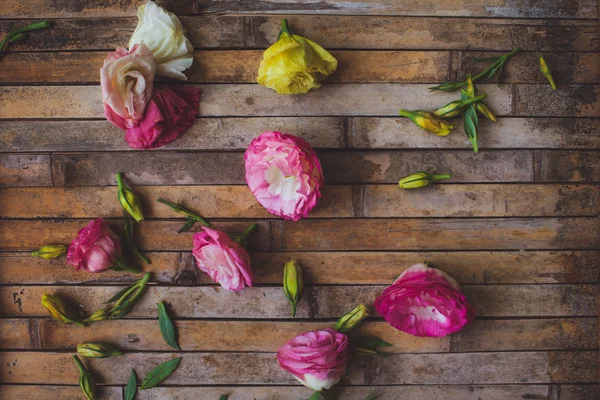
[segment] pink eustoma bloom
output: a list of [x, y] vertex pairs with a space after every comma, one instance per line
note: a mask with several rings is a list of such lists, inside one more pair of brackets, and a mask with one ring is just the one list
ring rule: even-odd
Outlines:
[[425, 264], [415, 264], [401, 274], [397, 280], [382, 293], [375, 301], [375, 307], [378, 313], [391, 325], [397, 329], [416, 336], [435, 337], [441, 337], [460, 330], [475, 317], [475, 311], [469, 304], [463, 292], [457, 282], [441, 270], [429, 267]]
[[198, 268], [208, 274], [214, 281], [218, 283], [224, 288], [229, 290], [238, 291], [247, 286], [252, 286], [253, 275], [251, 267], [250, 258], [246, 250], [226, 233], [206, 227], [200, 232], [193, 235], [193, 248], [192, 252]]
[[330, 328], [304, 333], [289, 341], [278, 350], [277, 358], [282, 369], [286, 370], [305, 386], [315, 391], [330, 389], [339, 382], [345, 374], [349, 350], [349, 345], [347, 336]]
[[321, 195], [320, 189], [324, 182], [321, 164], [315, 152], [306, 141], [293, 135], [276, 132], [266, 132], [253, 140], [245, 153], [245, 178], [248, 185], [258, 202], [266, 208], [271, 214], [294, 221], [307, 217], [309, 213], [315, 206]]
[[67, 257], [67, 263], [78, 270], [83, 269], [89, 272], [100, 272], [115, 266], [122, 255], [122, 248], [118, 236], [113, 232], [105, 221], [100, 218], [92, 221], [85, 227], [79, 231], [77, 236], [72, 242], [68, 250]]

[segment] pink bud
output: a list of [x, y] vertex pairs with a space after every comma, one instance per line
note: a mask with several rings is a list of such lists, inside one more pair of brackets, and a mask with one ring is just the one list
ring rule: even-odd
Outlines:
[[99, 218], [91, 222], [85, 227], [78, 232], [78, 236], [73, 240], [68, 250], [67, 257], [67, 263], [78, 270], [83, 269], [89, 272], [100, 272], [108, 269], [115, 265], [121, 257], [122, 253], [121, 245], [118, 236], [114, 233], [103, 219]]

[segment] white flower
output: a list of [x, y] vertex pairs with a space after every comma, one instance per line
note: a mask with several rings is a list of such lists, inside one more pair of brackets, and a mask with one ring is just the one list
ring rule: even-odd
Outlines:
[[190, 42], [185, 35], [185, 31], [179, 19], [173, 14], [156, 5], [153, 1], [148, 1], [148, 3], [139, 7], [137, 13], [138, 19], [138, 23], [129, 43], [129, 48], [143, 41], [155, 58], [157, 65], [156, 74], [183, 80], [187, 80], [187, 78], [182, 72], [191, 66], [193, 61], [193, 48]]

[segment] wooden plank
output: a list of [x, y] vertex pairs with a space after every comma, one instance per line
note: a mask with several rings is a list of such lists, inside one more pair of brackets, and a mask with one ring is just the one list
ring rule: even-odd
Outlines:
[[[7, 399], [25, 399], [48, 400], [54, 400], [58, 399], [65, 400], [81, 400], [83, 394], [81, 390], [78, 386], [50, 386], [46, 385], [42, 386], [18, 385], [1, 385], [0, 390]], [[117, 387], [97, 386], [97, 400], [122, 400], [122, 388]], [[72, 382], [67, 382], [70, 384], [76, 383], [77, 379]]]
[[[595, 218], [581, 218], [436, 219], [338, 219], [333, 220], [307, 219], [295, 223], [290, 221], [215, 221], [214, 227], [232, 234], [239, 234], [252, 222], [257, 223], [259, 228], [249, 239], [249, 249], [257, 251], [275, 250], [280, 251], [399, 250], [548, 250], [597, 249], [600, 227]], [[37, 249], [43, 243], [69, 244], [79, 230], [89, 222], [88, 220], [5, 220], [0, 238], [0, 249], [19, 251]], [[197, 223], [189, 232], [177, 233], [182, 224], [183, 219], [176, 221], [146, 221], [140, 225], [136, 236], [141, 249], [148, 250], [190, 251], [192, 234], [202, 228]], [[122, 221], [111, 221], [113, 227], [117, 232], [122, 229]]]
[[0, 154], [0, 186], [52, 186], [52, 180], [49, 155], [8, 154]]
[[[323, 117], [305, 117], [301, 119], [290, 117], [275, 117], [267, 119], [261, 118], [198, 118], [193, 126], [174, 142], [161, 148], [167, 150], [207, 149], [245, 150], [253, 139], [266, 130], [278, 130], [305, 138], [314, 148], [339, 148], [345, 146], [345, 122], [343, 118]], [[124, 132], [105, 121], [0, 121], [0, 151], [93, 151], [132, 150], [123, 139]], [[95, 140], [89, 140], [91, 136]]]
[[[37, 321], [31, 321], [24, 319], [2, 319], [0, 322], [0, 335], [2, 338], [0, 345], [0, 349], [23, 349], [34, 348], [37, 343], [34, 343], [31, 333], [32, 327]], [[449, 341], [448, 343], [448, 349], [449, 347]]]
[[560, 400], [573, 400], [592, 399], [600, 397], [600, 385], [560, 385]]
[[[176, 321], [179, 343], [183, 351], [262, 352], [277, 352], [278, 348], [290, 339], [304, 332], [315, 330], [334, 325], [334, 323], [312, 322], [299, 322], [205, 321], [193, 320], [195, 321]], [[102, 341], [112, 343], [127, 351], [168, 351], [172, 350], [165, 342], [161, 334], [156, 320], [124, 320], [92, 325], [89, 329], [74, 329], [70, 326], [58, 324], [50, 319], [39, 320], [40, 328], [41, 348], [46, 350], [59, 349], [74, 349], [78, 343], [93, 341]], [[409, 335], [394, 329], [385, 322], [366, 322], [352, 334], [378, 336], [394, 345], [385, 350], [395, 353], [450, 352], [450, 338], [421, 338]], [[13, 321], [0, 319], [0, 326], [6, 321]], [[264, 339], [267, 334], [270, 340]]]
[[[451, 148], [470, 149], [470, 143], [464, 134], [462, 124], [455, 124], [455, 132], [446, 137], [439, 137], [425, 132], [405, 118], [352, 117], [348, 118], [320, 117], [283, 117], [251, 118], [200, 118], [183, 136], [161, 149], [180, 150], [245, 150], [253, 138], [267, 130], [278, 130], [305, 138], [314, 148], [343, 148], [348, 147], [369, 149], [420, 148]], [[69, 151], [132, 151], [122, 138], [123, 132], [105, 121], [88, 120], [84, 121], [0, 121], [0, 152]], [[481, 121], [481, 136], [479, 140], [480, 149], [507, 148], [538, 148], [583, 149], [600, 148], [600, 119], [584, 118], [498, 118], [496, 123]]]
[[[501, 0], [492, 2], [480, 0], [440, 1], [400, 2], [392, 0], [325, 0], [317, 3], [309, 2], [275, 2], [262, 0], [247, 2], [225, 2], [213, 0], [181, 0], [174, 2], [160, 0], [156, 2], [177, 15], [186, 15], [235, 13], [312, 14], [368, 15], [459, 16], [525, 18], [598, 18], [597, 3], [592, 0], [565, 0], [553, 1], [545, 0], [536, 2], [535, 7], [523, 0], [511, 1]], [[96, 0], [81, 0], [75, 5], [68, 3], [50, 3], [40, 0], [19, 1], [15, 0], [7, 0], [0, 14], [0, 18], [13, 18], [86, 17], [91, 18], [136, 16], [136, 6], [144, 3], [138, 0], [115, 4]]]
[[[282, 280], [282, 265], [291, 259], [298, 260], [302, 267], [307, 284], [389, 284], [409, 266], [426, 260], [448, 273], [461, 284], [532, 283], [597, 283], [600, 279], [600, 251], [594, 251], [534, 251], [520, 252], [251, 252], [252, 262], [256, 284], [280, 284]], [[130, 282], [138, 278], [127, 272], [108, 271], [101, 274], [90, 274], [78, 272], [65, 264], [63, 259], [49, 261], [31, 257], [28, 253], [5, 253], [0, 253], [0, 284], [84, 284]], [[153, 264], [143, 266], [144, 270], [152, 273], [153, 282], [171, 284], [211, 284], [212, 280], [205, 274], [196, 269], [190, 253], [159, 252], [147, 253]], [[368, 273], [364, 272], [368, 265]]]
[[[485, 120], [479, 121], [481, 125], [479, 143], [481, 148], [514, 148], [518, 149], [529, 148], [580, 148], [585, 149], [600, 148], [600, 120], [583, 118], [574, 119], [548, 118], [499, 118], [494, 124]], [[363, 148], [470, 148], [470, 143], [464, 133], [462, 124], [455, 122], [455, 132], [446, 137], [439, 137], [423, 131], [406, 118], [390, 118], [354, 117], [350, 120], [351, 147]], [[28, 148], [35, 149], [35, 145]]]
[[[343, 218], [356, 216], [377, 217], [426, 217], [559, 216], [596, 216], [600, 207], [600, 188], [595, 185], [563, 185], [555, 184], [537, 185], [515, 184], [490, 185], [486, 184], [475, 185], [449, 184], [434, 186], [427, 190], [417, 191], [400, 190], [396, 185], [367, 185], [355, 186], [341, 185], [325, 186], [322, 191], [323, 195], [310, 217], [329, 218]], [[38, 188], [0, 188], [0, 218], [50, 218], [58, 216], [65, 218], [90, 218], [94, 217], [115, 218], [122, 216], [121, 206], [117, 201], [117, 187], [96, 187]], [[267, 218], [271, 215], [257, 202], [246, 186], [136, 186], [135, 191], [141, 201], [146, 219], [177, 217], [173, 210], [155, 201], [160, 197], [178, 201], [194, 209], [207, 218]]]
[[555, 151], [536, 150], [534, 168], [536, 181], [554, 181], [558, 180], [562, 181], [583, 182], [597, 182], [600, 175], [600, 152], [594, 151], [577, 152], [563, 151]]
[[[294, 32], [311, 39], [328, 49], [381, 49], [480, 50], [507, 51], [517, 47], [527, 51], [600, 51], [600, 29], [595, 19], [572, 21], [559, 19], [551, 22], [541, 19], [526, 20], [491, 18], [458, 18], [371, 16], [345, 16], [299, 15], [289, 19]], [[117, 47], [126, 45], [136, 26], [136, 18], [81, 18], [53, 19], [53, 28], [30, 36], [28, 40], [14, 43], [8, 51], [57, 50], [61, 51], [78, 50], [112, 50]], [[280, 16], [196, 16], [180, 18], [195, 49], [210, 48], [266, 48], [276, 40], [280, 27]], [[30, 22], [25, 20], [0, 20], [0, 31], [7, 32]], [[93, 30], [95, 35], [87, 34]]]
[[[398, 109], [434, 109], [456, 99], [456, 93], [429, 93], [425, 84], [368, 84], [356, 83], [342, 84], [330, 83], [323, 89], [313, 91], [303, 96], [283, 96], [259, 85], [237, 84], [216, 84], [194, 85], [202, 89], [202, 99], [198, 115], [209, 117], [232, 116], [397, 116]], [[596, 100], [600, 85], [566, 85], [563, 90], [555, 92], [547, 85], [480, 85], [481, 92], [488, 95], [490, 107], [500, 116], [600, 117], [600, 109]], [[0, 90], [0, 118], [8, 119], [47, 118], [99, 118], [104, 115], [99, 86], [2, 86]]]
[[[338, 68], [334, 74], [327, 78], [327, 82], [385, 82], [428, 83], [448, 80], [449, 74], [456, 79], [462, 79], [467, 72], [481, 70], [486, 64], [472, 62], [472, 57], [488, 57], [502, 53], [458, 51], [450, 55], [449, 51], [355, 51], [331, 51], [332, 55], [338, 60]], [[15, 84], [50, 83], [99, 83], [98, 67], [102, 65], [106, 52], [40, 52], [36, 53], [9, 53], [3, 56], [3, 68], [0, 72], [0, 82]], [[205, 83], [256, 83], [257, 70], [263, 55], [263, 50], [206, 50], [194, 52], [194, 64], [186, 72], [188, 82]], [[559, 53], [545, 53], [544, 56], [552, 66], [559, 85], [600, 82], [600, 71], [593, 66], [600, 64], [600, 53], [586, 52], [563, 52]], [[501, 81], [506, 84], [519, 83], [530, 83], [547, 84], [546, 78], [540, 73], [536, 53], [524, 52], [511, 59], [504, 68]]]
[[493, 351], [504, 350], [512, 351], [533, 350], [561, 350], [565, 349], [578, 350], [587, 349], [592, 350], [598, 348], [598, 318], [576, 318], [574, 319], [547, 319], [525, 320], [477, 320], [467, 326], [461, 331], [452, 336], [451, 352]]
[[[216, 287], [204, 287], [150, 286], [128, 318], [157, 318], [156, 304], [160, 299], [175, 304], [173, 315], [179, 318], [236, 318], [263, 319], [268, 318], [291, 319], [290, 306], [280, 287], [264, 287], [246, 288], [239, 294]], [[466, 285], [463, 290], [480, 317], [554, 317], [597, 316], [598, 298], [598, 287], [593, 285], [551, 284], [541, 284], [531, 285], [522, 284], [518, 285]], [[0, 293], [3, 306], [0, 315], [7, 317], [35, 317], [48, 315], [39, 302], [44, 293], [58, 293], [66, 296], [80, 312], [89, 312], [106, 306], [102, 304], [122, 287], [102, 286], [0, 286]], [[336, 318], [348, 311], [348, 298], [352, 304], [360, 302], [370, 305], [383, 290], [384, 286], [306, 286], [304, 297], [298, 307], [298, 318]]]
[[[395, 329], [383, 321], [365, 322], [352, 335], [372, 335], [380, 337], [393, 345], [384, 350], [395, 353], [458, 352], [491, 351], [592, 350], [597, 348], [598, 318], [576, 318], [572, 319], [498, 320], [477, 320], [455, 335], [442, 338], [421, 338], [409, 335]], [[176, 321], [180, 346], [183, 351], [274, 352], [289, 339], [305, 332], [333, 325], [321, 322], [213, 321]], [[74, 349], [78, 343], [97, 341], [112, 343], [127, 351], [171, 351], [161, 336], [156, 320], [130, 320], [110, 321], [93, 325], [88, 329], [81, 329], [76, 326], [62, 325], [50, 319], [37, 320], [41, 342], [40, 348], [45, 350]], [[0, 328], [22, 320], [0, 319]], [[20, 347], [3, 346], [12, 349], [30, 349], [30, 345]], [[270, 340], [264, 340], [267, 333]]]
[[[386, 357], [361, 358], [350, 364], [343, 382], [350, 385], [393, 384], [458, 384], [468, 382], [472, 384], [501, 384], [521, 383], [525, 380], [529, 383], [594, 383], [598, 381], [597, 352], [553, 352], [433, 354], [397, 354]], [[275, 355], [271, 353], [195, 353], [186, 354], [176, 372], [164, 381], [164, 385], [170, 385], [291, 384], [297, 382], [291, 375], [279, 368]], [[0, 381], [4, 383], [28, 383], [69, 384], [77, 381], [77, 371], [70, 354], [37, 352], [8, 352], [0, 354], [0, 362], [11, 366], [0, 369]], [[142, 376], [155, 366], [172, 358], [176, 353], [131, 353], [121, 357], [88, 360], [87, 364], [96, 372], [100, 382], [111, 384], [126, 384], [132, 366]], [[493, 368], [482, 368], [482, 365], [493, 365]]]
[[[323, 168], [325, 181], [330, 184], [397, 183], [399, 179], [413, 172], [422, 170], [441, 173], [452, 173], [453, 178], [445, 182], [529, 182], [533, 180], [533, 152], [528, 150], [518, 151], [487, 151], [477, 155], [470, 151], [322, 151], [318, 153]], [[53, 181], [56, 186], [114, 185], [116, 172], [125, 172], [133, 185], [207, 185], [215, 184], [228, 185], [245, 184], [243, 158], [241, 153], [164, 153], [152, 152], [141, 154], [131, 152], [125, 154], [105, 153], [53, 154]]]

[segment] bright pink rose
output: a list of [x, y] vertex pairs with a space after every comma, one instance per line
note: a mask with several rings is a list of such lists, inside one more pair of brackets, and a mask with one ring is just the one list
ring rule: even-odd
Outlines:
[[447, 335], [460, 330], [475, 317], [475, 312], [471, 307], [457, 282], [439, 269], [429, 267], [425, 264], [417, 264], [412, 266], [400, 275], [398, 279], [375, 300], [375, 307], [378, 313], [391, 325], [397, 329], [416, 336], [439, 337]]
[[246, 250], [239, 244], [230, 238], [226, 233], [209, 228], [203, 227], [203, 231], [194, 234], [193, 239], [193, 248], [192, 253], [196, 260], [196, 264], [198, 268], [208, 274], [214, 281], [219, 283], [224, 288], [230, 290], [238, 291], [247, 286], [252, 286], [253, 275], [251, 267], [250, 258]]
[[314, 151], [306, 141], [295, 136], [278, 132], [266, 132], [253, 140], [245, 153], [246, 182], [259, 203], [265, 207], [271, 214], [295, 221], [307, 217], [309, 213], [315, 206], [321, 195], [320, 188], [324, 183], [320, 161]]
[[156, 64], [152, 54], [145, 45], [142, 43], [133, 47], [130, 52], [123, 48], [119, 48], [114, 53], [109, 53], [100, 72], [100, 78], [106, 118], [114, 125], [124, 130], [137, 126], [143, 115], [147, 105], [152, 96], [153, 84], [156, 68]]
[[100, 218], [92, 221], [78, 232], [78, 236], [73, 240], [68, 250], [67, 257], [67, 263], [78, 270], [83, 269], [89, 272], [100, 272], [108, 269], [116, 265], [122, 254], [121, 244], [117, 235], [113, 232], [105, 221]]
[[302, 334], [291, 340], [279, 348], [277, 356], [281, 368], [291, 373], [304, 385], [315, 391], [331, 388], [339, 382], [345, 373], [349, 349], [348, 339], [346, 335], [329, 328]]
[[140, 148], [144, 149], [157, 148], [172, 142], [195, 123], [195, 115], [198, 109], [200, 100], [200, 89], [189, 87], [179, 87], [167, 88], [157, 87], [147, 108], [138, 126], [127, 129], [125, 138], [131, 148]]

